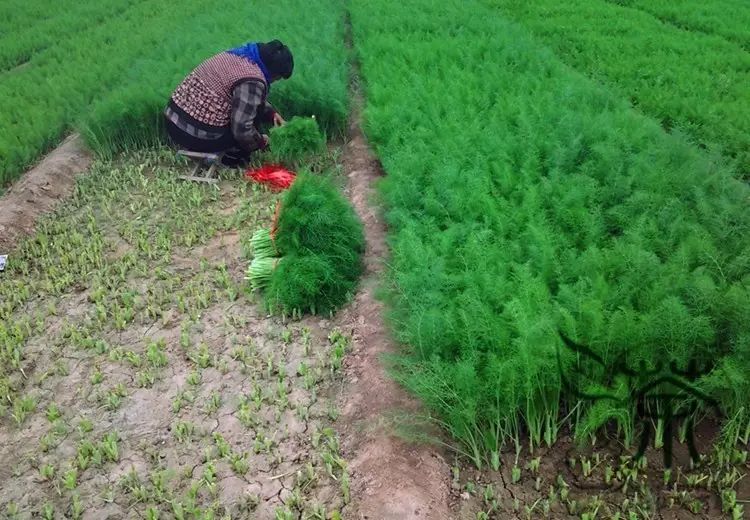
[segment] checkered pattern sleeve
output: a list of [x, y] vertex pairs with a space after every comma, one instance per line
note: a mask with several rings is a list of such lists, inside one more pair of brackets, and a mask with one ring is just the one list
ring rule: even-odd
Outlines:
[[265, 110], [264, 99], [265, 87], [261, 81], [247, 81], [241, 83], [234, 88], [232, 100], [231, 121], [231, 130], [236, 141], [245, 149], [252, 151], [264, 148], [266, 144], [264, 139], [255, 126], [257, 117]]

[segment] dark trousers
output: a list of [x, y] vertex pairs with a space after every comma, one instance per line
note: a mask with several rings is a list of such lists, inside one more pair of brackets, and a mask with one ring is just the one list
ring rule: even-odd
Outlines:
[[250, 153], [241, 149], [229, 130], [217, 139], [199, 139], [185, 132], [174, 124], [173, 122], [165, 118], [165, 124], [167, 133], [172, 143], [177, 147], [196, 152], [205, 153], [225, 153], [222, 162], [224, 165], [232, 167], [237, 166], [243, 166], [249, 161]]

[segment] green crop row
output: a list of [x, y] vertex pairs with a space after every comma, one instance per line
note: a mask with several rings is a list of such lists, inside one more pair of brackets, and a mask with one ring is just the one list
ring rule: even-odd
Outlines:
[[275, 86], [272, 101], [286, 115], [315, 116], [323, 130], [327, 132], [329, 137], [340, 135], [345, 131], [349, 108], [349, 57], [345, 42], [345, 3], [341, 0], [323, 0], [314, 4], [300, 0], [288, 0], [284, 2], [269, 2], [263, 9], [264, 15], [275, 22], [258, 28], [257, 38], [263, 40], [279, 37], [293, 49], [295, 60], [295, 72], [292, 78]]
[[[150, 50], [147, 56], [137, 61], [115, 89], [95, 101], [80, 126], [90, 146], [101, 155], [108, 156], [117, 151], [153, 143], [161, 138], [161, 113], [173, 89], [193, 67], [209, 56], [250, 39], [267, 40], [279, 38], [289, 45], [295, 57], [295, 72], [291, 79], [273, 84], [270, 99], [287, 118], [294, 114], [315, 115], [322, 127], [332, 134], [343, 132], [348, 111], [348, 60], [343, 37], [343, 8], [340, 0], [325, 0], [314, 5], [297, 0], [266, 5], [261, 9], [253, 9], [248, 5], [237, 3], [236, 9], [223, 9], [213, 14], [194, 20], [189, 30], [180, 31]], [[247, 9], [247, 19], [252, 21], [249, 26], [233, 23]], [[304, 20], [305, 30], [300, 30], [300, 20]]]
[[171, 0], [146, 0], [126, 10], [118, 17], [79, 33], [79, 38], [67, 40], [33, 57], [23, 68], [4, 76], [0, 82], [0, 155], [0, 181], [6, 182], [16, 177], [22, 170], [47, 150], [56, 145], [78, 117], [82, 115], [93, 100], [108, 94], [119, 79], [139, 56], [146, 55], [153, 46], [164, 40], [165, 36], [179, 29], [189, 17], [199, 15], [202, 7], [198, 2], [188, 3]]
[[[395, 364], [399, 379], [419, 397], [476, 462], [495, 461], [503, 443], [527, 431], [532, 444], [554, 441], [563, 416], [571, 414], [591, 430], [610, 418], [632, 433], [634, 401], [581, 415], [588, 405], [564, 393], [556, 353], [561, 352], [564, 368], [574, 360], [561, 345], [558, 330], [593, 348], [609, 365], [624, 358], [630, 367], [653, 367], [673, 361], [683, 369], [690, 360], [711, 364], [712, 371], [699, 384], [719, 399], [726, 414], [741, 413], [750, 406], [750, 303], [748, 271], [750, 264], [748, 187], [736, 179], [734, 172], [713, 161], [684, 138], [664, 132], [657, 122], [633, 110], [627, 102], [566, 66], [522, 28], [500, 16], [497, 8], [478, 0], [451, 0], [437, 4], [431, 0], [357, 0], [352, 3], [353, 32], [366, 91], [365, 128], [387, 172], [382, 187], [392, 255], [389, 272], [390, 323], [397, 338], [407, 345]], [[584, 365], [570, 368], [584, 389], [608, 386], [611, 374]]]
[[726, 0], [709, 2], [698, 0], [612, 0], [616, 3], [646, 11], [666, 22], [687, 30], [694, 30], [722, 36], [740, 45], [746, 50], [750, 50], [750, 4], [741, 0]]
[[32, 29], [26, 29], [5, 34], [0, 37], [0, 71], [5, 71], [28, 61], [34, 54], [50, 47], [60, 45], [63, 40], [80, 37], [79, 32], [108, 20], [116, 18], [129, 7], [136, 4], [139, 0], [111, 0], [107, 2], [79, 2], [54, 17], [41, 20], [34, 24]]
[[51, 19], [66, 11], [80, 2], [76, 0], [4, 0], [0, 5], [0, 36], [5, 36], [11, 34], [18, 34], [33, 28], [33, 26], [43, 21]]
[[521, 0], [486, 0], [486, 4], [496, 8], [496, 13], [520, 22], [557, 53], [561, 60], [589, 76], [609, 85], [647, 114], [657, 118], [667, 130], [678, 127], [702, 145], [717, 147], [738, 161], [741, 176], [750, 176], [750, 82], [750, 55], [740, 47], [719, 36], [686, 31], [661, 22], [647, 13], [598, 0], [574, 0], [563, 2], [544, 0], [529, 2]]

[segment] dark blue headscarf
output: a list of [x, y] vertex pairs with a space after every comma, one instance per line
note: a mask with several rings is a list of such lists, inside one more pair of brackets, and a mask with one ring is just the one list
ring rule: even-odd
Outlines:
[[234, 48], [227, 51], [228, 53], [242, 57], [254, 63], [259, 67], [263, 74], [267, 84], [271, 84], [271, 77], [259, 54], [258, 43], [251, 42], [239, 47]]

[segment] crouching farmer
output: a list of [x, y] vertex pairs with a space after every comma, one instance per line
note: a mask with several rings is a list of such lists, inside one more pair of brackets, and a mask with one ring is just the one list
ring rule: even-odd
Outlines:
[[223, 163], [228, 166], [241, 166], [246, 163], [251, 153], [267, 147], [268, 137], [259, 130], [262, 123], [282, 125], [285, 121], [267, 101], [268, 92], [272, 82], [290, 77], [293, 71], [293, 57], [289, 49], [278, 40], [267, 43], [250, 43], [213, 56], [199, 65], [174, 91], [164, 112], [167, 132], [175, 146], [194, 152], [213, 153], [224, 153]]

